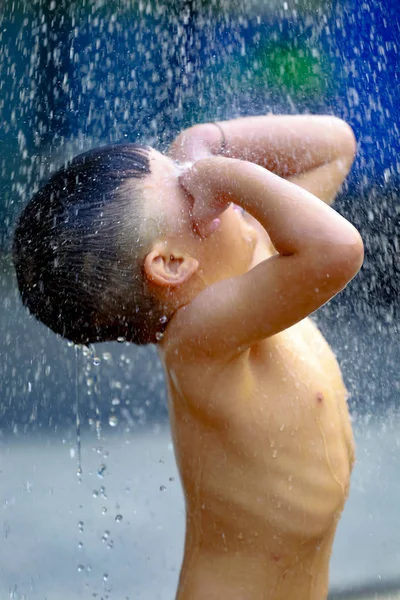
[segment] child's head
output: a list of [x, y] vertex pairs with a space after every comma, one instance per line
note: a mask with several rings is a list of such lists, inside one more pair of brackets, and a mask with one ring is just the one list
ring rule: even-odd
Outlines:
[[[176, 309], [191, 300], [195, 294], [214, 281], [246, 270], [248, 262], [238, 241], [239, 216], [230, 209], [225, 212], [223, 232], [204, 241], [194, 233], [190, 219], [191, 199], [180, 186], [178, 178], [180, 172], [177, 163], [146, 145], [124, 144], [98, 148], [77, 156], [68, 166], [61, 169], [37, 192], [23, 212], [16, 228], [14, 242], [14, 259], [19, 287], [23, 302], [35, 316], [54, 331], [75, 342], [84, 344], [121, 338], [139, 344], [156, 343]], [[232, 253], [237, 256], [232, 263]]]

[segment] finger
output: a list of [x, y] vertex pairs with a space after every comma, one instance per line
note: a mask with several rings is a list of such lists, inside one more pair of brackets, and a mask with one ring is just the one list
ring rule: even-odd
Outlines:
[[179, 177], [179, 183], [191, 201], [191, 217], [196, 226], [199, 230], [213, 220], [213, 218], [219, 215], [210, 211], [210, 202], [206, 200], [207, 195], [207, 191], [205, 188], [204, 183], [199, 181], [198, 173], [192, 170], [186, 172]]
[[181, 186], [188, 192], [193, 195], [193, 194], [198, 186], [198, 182], [199, 176], [197, 168], [191, 163], [187, 163], [179, 166], [182, 170], [179, 176], [178, 175], [178, 180]]
[[203, 239], [207, 239], [219, 229], [221, 221], [218, 217], [212, 221], [207, 223], [195, 223], [195, 230]]

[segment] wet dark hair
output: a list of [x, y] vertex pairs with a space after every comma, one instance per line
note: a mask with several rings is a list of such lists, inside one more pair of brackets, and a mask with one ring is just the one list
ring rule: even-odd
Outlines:
[[70, 164], [56, 172], [44, 186], [36, 193], [20, 216], [15, 232], [13, 250], [14, 262], [22, 301], [36, 317], [55, 332], [78, 344], [86, 344], [122, 338], [138, 344], [157, 343], [158, 333], [165, 329], [163, 308], [147, 289], [143, 269], [143, 260], [151, 245], [144, 223], [140, 181], [150, 174], [149, 147], [137, 144], [119, 144], [93, 149], [74, 158]]

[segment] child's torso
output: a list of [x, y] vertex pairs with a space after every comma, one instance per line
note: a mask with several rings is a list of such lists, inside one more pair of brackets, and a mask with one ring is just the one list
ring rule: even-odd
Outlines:
[[[197, 522], [195, 529], [208, 540], [212, 539], [224, 549], [224, 545], [261, 544], [276, 531], [286, 531], [286, 537], [305, 541], [324, 532], [332, 519], [332, 510], [340, 511], [346, 498], [353, 455], [353, 441], [346, 400], [346, 392], [335, 356], [313, 322], [307, 318], [293, 327], [259, 344], [228, 364], [217, 364], [205, 361], [181, 364], [177, 361], [165, 361], [169, 391], [171, 427], [175, 442], [175, 450], [185, 492], [189, 517]], [[270, 542], [274, 552], [279, 551], [280, 542], [278, 537]]]

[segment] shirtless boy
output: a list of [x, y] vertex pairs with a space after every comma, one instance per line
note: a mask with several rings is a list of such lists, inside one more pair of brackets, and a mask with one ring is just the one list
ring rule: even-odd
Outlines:
[[125, 145], [98, 149], [82, 155], [58, 173], [34, 197], [20, 219], [15, 235], [14, 254], [21, 297], [32, 313], [58, 333], [80, 344], [121, 338], [138, 343], [157, 342], [168, 383], [171, 426], [186, 502], [186, 535], [177, 600], [321, 600], [327, 597], [330, 555], [338, 521], [348, 494], [354, 447], [343, 382], [335, 356], [309, 316], [347, 285], [363, 263], [363, 244], [356, 229], [329, 206], [352, 165], [356, 144], [350, 127], [331, 116], [262, 116], [194, 126], [179, 135], [166, 156], [148, 147]]

